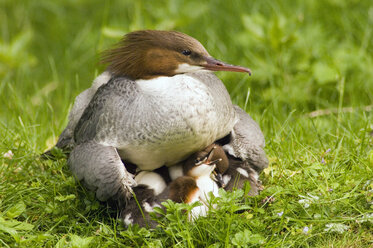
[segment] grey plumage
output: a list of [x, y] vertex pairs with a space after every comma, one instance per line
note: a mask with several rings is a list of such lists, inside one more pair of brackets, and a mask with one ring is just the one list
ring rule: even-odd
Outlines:
[[[85, 109], [75, 128], [74, 132], [75, 142], [78, 144], [93, 140], [99, 143], [107, 141], [109, 145], [115, 145], [115, 142], [118, 138], [118, 136], [121, 132], [117, 129], [127, 130], [130, 128], [125, 113], [127, 108], [131, 108], [131, 105], [138, 96], [139, 92], [134, 81], [124, 77], [117, 78], [113, 77], [107, 83], [98, 89], [88, 105]], [[126, 135], [126, 131], [121, 133]]]
[[[211, 86], [200, 86], [202, 89], [197, 89], [196, 98], [192, 95], [188, 98], [189, 102], [175, 100], [170, 96], [162, 97], [144, 92], [136, 82], [124, 77], [113, 77], [108, 83], [99, 88], [79, 120], [74, 132], [75, 142], [79, 144], [92, 140], [98, 143], [115, 147], [122, 158], [136, 164], [141, 168], [143, 164], [148, 167], [157, 168], [164, 164], [171, 165], [186, 158], [192, 153], [203, 148], [215, 140], [228, 134], [235, 121], [235, 114], [226, 91], [215, 96]], [[178, 151], [159, 158], [151, 158], [147, 161], [147, 155], [140, 156], [139, 151], [152, 151], [156, 149], [158, 154], [166, 154], [168, 150], [176, 149]], [[193, 73], [192, 76], [207, 77], [205, 80], [223, 88], [221, 81], [212, 73]], [[181, 90], [175, 89], [176, 94], [183, 95], [185, 89], [193, 91], [181, 80]], [[203, 114], [210, 115], [222, 124], [212, 124], [208, 117], [200, 118]], [[219, 127], [209, 128], [214, 125]], [[204, 101], [210, 101], [207, 105]]]
[[77, 145], [70, 154], [68, 160], [68, 164], [71, 170], [78, 180], [83, 181], [86, 187], [91, 190], [96, 192], [97, 198], [102, 201], [106, 201], [110, 198], [114, 198], [123, 201], [130, 198], [131, 194], [131, 188], [137, 185], [133, 177], [125, 168], [115, 148], [108, 146], [104, 146], [92, 141], [91, 141]]
[[85, 90], [76, 97], [73, 105], [71, 110], [70, 110], [67, 127], [63, 131], [59, 137], [57, 142], [56, 147], [60, 148], [66, 151], [69, 151], [73, 149], [75, 145], [74, 135], [74, 131], [84, 111], [89, 104], [91, 100], [95, 94], [98, 88], [109, 81], [112, 75], [106, 71], [97, 77], [93, 82], [91, 87]]
[[234, 108], [239, 118], [239, 120], [234, 127], [231, 133], [231, 138], [230, 142], [223, 147], [226, 152], [232, 156], [248, 162], [257, 172], [259, 174], [262, 170], [268, 166], [268, 160], [264, 151], [265, 141], [264, 136], [259, 126], [251, 117], [251, 116], [241, 109], [239, 106], [235, 105]]
[[[121, 160], [128, 160], [135, 163], [121, 148], [127, 145], [144, 145], [162, 151], [162, 142], [168, 141], [169, 137], [173, 135], [172, 145], [182, 142], [191, 135], [198, 135], [194, 129], [188, 125], [188, 120], [182, 123], [183, 117], [178, 116], [188, 110], [190, 102], [182, 105], [186, 109], [167, 109], [162, 100], [154, 96], [144, 94], [139, 87], [136, 82], [124, 77], [113, 77], [108, 81], [103, 80], [93, 96], [94, 86], [86, 93], [79, 95], [70, 114], [70, 122], [59, 140], [69, 140], [69, 144], [73, 149], [68, 162], [72, 172], [90, 188], [96, 192], [98, 199], [103, 200], [113, 197], [131, 197], [129, 189], [135, 184], [131, 176], [127, 171]], [[192, 153], [225, 136], [232, 130], [230, 143], [223, 148], [232, 155], [248, 162], [259, 172], [266, 167], [268, 162], [263, 151], [264, 139], [260, 129], [250, 116], [238, 107], [232, 105], [228, 94], [223, 84], [214, 74], [205, 72], [188, 73], [188, 75], [203, 82], [208, 89], [207, 100], [213, 99], [205, 109], [203, 113], [196, 111], [191, 112], [188, 117], [198, 119], [203, 127], [210, 118], [204, 114], [213, 111], [218, 111], [222, 124], [214, 123], [218, 130], [207, 140], [198, 147], [190, 150], [180, 150], [185, 154], [180, 154], [179, 160], [185, 159]], [[74, 128], [74, 140], [69, 136]], [[199, 106], [205, 102], [195, 102], [194, 105]], [[141, 155], [141, 149], [137, 152]], [[70, 134], [64, 137], [66, 133]]]

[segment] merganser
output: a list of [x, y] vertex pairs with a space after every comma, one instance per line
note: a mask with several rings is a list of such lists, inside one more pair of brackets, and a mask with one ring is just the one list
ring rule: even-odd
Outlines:
[[140, 184], [132, 188], [133, 197], [128, 201], [124, 208], [119, 209], [120, 211], [120, 218], [126, 226], [137, 224], [141, 227], [146, 227], [155, 228], [158, 223], [152, 219], [150, 215], [154, 210], [155, 207], [162, 207], [160, 204], [163, 200], [160, 199], [158, 194], [157, 196], [153, 188], [149, 187], [149, 184]]
[[206, 149], [202, 151], [196, 153], [189, 158], [185, 163], [183, 167], [184, 174], [195, 179], [197, 185], [201, 192], [200, 196], [202, 201], [207, 202], [210, 191], [214, 196], [219, 196], [218, 189], [219, 188], [217, 184], [213, 178], [213, 173], [216, 167], [216, 163], [221, 162], [222, 158], [217, 158], [216, 160], [212, 160], [214, 156], [214, 146], [209, 150], [210, 146], [207, 148], [209, 152], [206, 152]]
[[[210, 153], [209, 159], [212, 161], [215, 160], [216, 170], [213, 172], [215, 181], [220, 185], [218, 186], [226, 190], [231, 191], [234, 189], [243, 189], [245, 182], [250, 182], [250, 190], [247, 194], [252, 196], [257, 195], [263, 188], [259, 179], [257, 173], [250, 164], [249, 161], [239, 159], [227, 153], [222, 146], [214, 143], [203, 150], [199, 153], [200, 155]], [[229, 152], [229, 144], [227, 144], [226, 148]]]
[[157, 196], [164, 192], [167, 186], [165, 181], [160, 174], [152, 171], [141, 171], [135, 176], [135, 180], [138, 186], [133, 187], [133, 193], [134, 197], [127, 203], [126, 208], [121, 210], [120, 217], [123, 221], [126, 226], [137, 224], [142, 227], [149, 227], [154, 228], [158, 223], [151, 219], [150, 214], [153, 211], [154, 207], [161, 207], [160, 203], [165, 200]]
[[210, 193], [217, 197], [220, 193], [218, 191], [219, 187], [213, 178], [213, 173], [216, 167], [216, 164], [222, 161], [222, 158], [216, 156], [214, 153], [216, 145], [212, 144], [203, 150], [192, 155], [183, 165], [183, 171], [185, 175], [171, 182], [169, 186], [169, 198], [174, 201], [188, 203], [201, 202], [202, 205], [194, 207], [191, 211], [188, 219], [193, 220], [201, 216], [205, 216], [210, 207], [214, 207], [209, 202]]
[[249, 161], [257, 173], [267, 166], [268, 161], [263, 150], [264, 140], [261, 130], [251, 117], [238, 107], [233, 105], [224, 84], [210, 71], [231, 71], [251, 73], [249, 69], [228, 64], [212, 58], [206, 50], [197, 40], [183, 33], [172, 31], [143, 30], [127, 34], [117, 47], [105, 53], [103, 61], [108, 64], [107, 70], [96, 78], [91, 88], [85, 91], [77, 97], [69, 116], [69, 124], [60, 136], [56, 146], [65, 150], [71, 150], [68, 161], [71, 170], [78, 180], [82, 180], [89, 189], [95, 191], [98, 199], [104, 201], [112, 198], [124, 202], [131, 198], [132, 187], [136, 185], [133, 175], [126, 170], [126, 161], [135, 164], [142, 170], [153, 170], [164, 165], [171, 166], [218, 140], [228, 140], [227, 151], [233, 156]]
[[141, 171], [135, 176], [135, 180], [138, 185], [143, 184], [143, 185], [147, 185], [149, 188], [154, 190], [154, 194], [157, 195], [163, 192], [167, 185], [165, 181], [162, 177], [162, 176], [155, 172], [151, 171]]
[[213, 172], [213, 176], [214, 180], [218, 183], [219, 187], [220, 187], [224, 188], [225, 186], [222, 175], [226, 172], [229, 167], [229, 161], [227, 156], [226, 153], [221, 145], [214, 143], [207, 147], [199, 153], [201, 157], [202, 157], [204, 153], [207, 154], [205, 158], [205, 160], [209, 161], [213, 161], [213, 162], [216, 166], [215, 170]]
[[228, 191], [231, 191], [235, 189], [240, 189], [244, 188], [245, 183], [248, 182], [250, 183], [250, 190], [247, 195], [253, 196], [257, 195], [261, 191], [263, 190], [263, 187], [257, 173], [253, 167], [252, 167], [248, 161], [243, 161], [232, 156], [228, 154], [229, 166], [225, 172], [222, 176], [222, 180], [224, 185], [223, 188]]

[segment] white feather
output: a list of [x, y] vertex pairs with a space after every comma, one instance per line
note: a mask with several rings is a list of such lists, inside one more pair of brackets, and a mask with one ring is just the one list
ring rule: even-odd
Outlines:
[[130, 213], [126, 215], [124, 219], [124, 223], [127, 227], [128, 226], [132, 224], [133, 224], [132, 214]]
[[229, 175], [224, 175], [223, 177], [223, 181], [225, 185], [227, 185], [231, 179], [231, 176]]
[[137, 176], [136, 174], [135, 180], [137, 183], [138, 184], [143, 184], [148, 186], [149, 188], [154, 190], [155, 195], [157, 195], [161, 193], [167, 186], [165, 182], [162, 177], [158, 174], [154, 172], [146, 171], [141, 171]]
[[238, 170], [236, 171], [247, 178], [249, 177], [249, 175], [247, 171], [244, 169], [239, 167], [235, 169]]
[[203, 176], [205, 177], [201, 177], [196, 180], [197, 185], [200, 190], [200, 194], [201, 200], [207, 202], [209, 198], [209, 193], [212, 192], [214, 196], [218, 197], [219, 195], [218, 189], [219, 189], [217, 184], [209, 177], [211, 176]]
[[167, 169], [169, 169], [169, 173], [172, 181], [178, 178], [179, 177], [183, 176], [183, 168], [181, 164], [177, 164], [177, 165], [172, 166]]
[[179, 74], [181, 73], [185, 73], [198, 71], [203, 70], [203, 67], [198, 66], [194, 66], [186, 63], [182, 63], [184, 64], [179, 64], [178, 68], [175, 71], [175, 73]]

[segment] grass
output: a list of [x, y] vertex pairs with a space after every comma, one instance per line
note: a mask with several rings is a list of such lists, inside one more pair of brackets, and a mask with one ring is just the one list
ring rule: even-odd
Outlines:
[[[1, 0], [0, 6], [0, 247], [167, 247], [171, 246], [184, 247], [373, 247], [373, 113], [366, 107], [373, 103], [373, 33], [373, 6], [371, 1], [233, 1], [105, 1], [31, 1]], [[66, 124], [68, 111], [76, 95], [90, 85], [95, 76], [104, 69], [98, 62], [99, 53], [117, 41], [126, 32], [143, 28], [152, 29], [174, 29], [187, 33], [201, 41], [213, 56], [228, 62], [248, 66], [253, 70], [253, 76], [230, 73], [218, 73], [229, 91], [233, 101], [246, 109], [260, 125], [266, 137], [266, 149], [271, 165], [260, 175], [265, 187], [260, 196], [245, 198], [242, 191], [223, 193], [223, 197], [213, 200], [219, 207], [211, 212], [208, 218], [200, 218], [194, 223], [187, 222], [182, 210], [191, 206], [168, 203], [168, 213], [159, 220], [162, 228], [151, 231], [134, 227], [127, 230], [116, 220], [116, 213], [74, 181], [63, 157], [57, 161], [41, 161], [37, 156], [53, 145]], [[309, 112], [324, 109], [335, 111], [318, 117], [310, 117]], [[352, 107], [353, 111], [347, 112], [345, 107]], [[239, 208], [241, 213], [233, 213]]]

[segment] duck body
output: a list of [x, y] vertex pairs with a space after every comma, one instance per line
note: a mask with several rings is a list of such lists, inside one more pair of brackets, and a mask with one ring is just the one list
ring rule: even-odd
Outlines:
[[264, 150], [264, 137], [256, 123], [239, 106], [234, 106], [224, 85], [212, 72], [217, 71], [229, 71], [251, 73], [250, 69], [244, 67], [231, 65], [213, 58], [199, 42], [190, 36], [174, 31], [141, 30], [127, 34], [117, 47], [108, 51], [104, 57], [103, 62], [108, 64], [106, 71], [97, 78], [91, 88], [83, 92], [77, 97], [69, 116], [69, 123], [60, 136], [56, 146], [70, 153], [67, 162], [73, 174], [91, 190], [96, 192], [97, 198], [102, 201], [110, 199], [116, 200], [123, 209], [132, 197], [133, 190], [137, 184], [133, 174], [127, 170], [126, 164], [134, 164], [142, 170], [150, 171], [163, 166], [172, 166], [186, 159], [192, 154], [225, 137], [229, 137], [223, 147], [229, 154], [244, 161], [250, 162], [250, 166], [258, 173], [268, 165]]
[[142, 170], [153, 170], [164, 165], [170, 166], [185, 159], [191, 154], [205, 147], [214, 141], [228, 135], [237, 121], [233, 106], [222, 82], [211, 72], [204, 71], [177, 75], [170, 77], [158, 77], [154, 79], [133, 81], [125, 77], [114, 77], [98, 89], [82, 116], [75, 129], [75, 138], [77, 145], [91, 139], [99, 144], [115, 147], [123, 160], [136, 164]]

